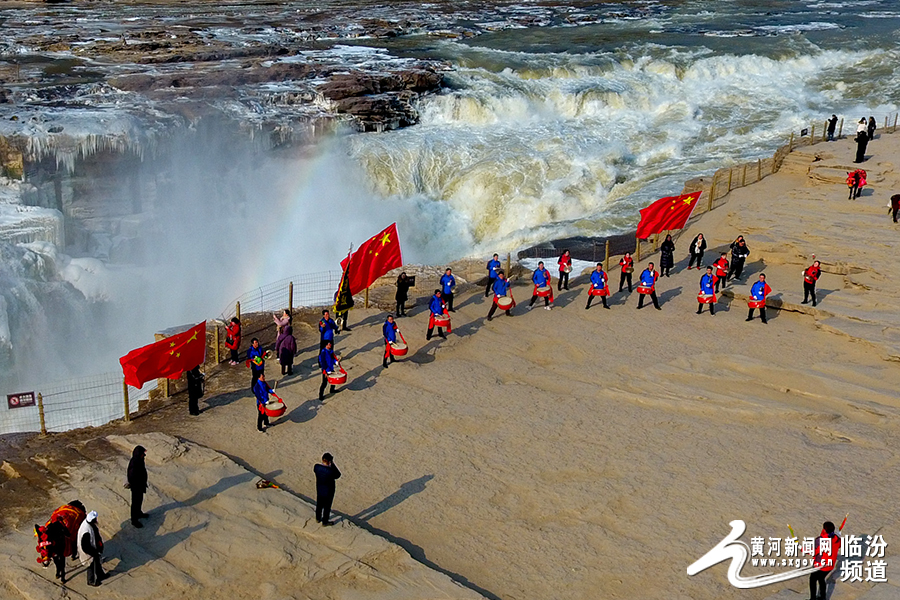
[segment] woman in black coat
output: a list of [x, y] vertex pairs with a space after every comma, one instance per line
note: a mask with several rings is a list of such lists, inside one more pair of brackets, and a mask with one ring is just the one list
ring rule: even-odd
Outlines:
[[664, 241], [660, 247], [660, 267], [664, 276], [669, 277], [670, 275], [670, 269], [674, 267], [674, 256], [675, 246], [671, 235], [667, 235]]
[[143, 527], [139, 519], [148, 517], [148, 515], [142, 511], [142, 504], [144, 493], [146, 492], [148, 481], [148, 476], [145, 464], [146, 449], [142, 446], [138, 445], [133, 450], [133, 456], [129, 463], [127, 471], [127, 482], [130, 489], [132, 497], [131, 510], [131, 522], [134, 527], [139, 528]]
[[707, 243], [702, 233], [696, 236], [692, 241], [689, 248], [690, 258], [688, 269], [689, 271], [696, 260], [697, 269], [701, 269], [704, 251], [707, 247]]
[[397, 290], [395, 298], [397, 303], [396, 312], [396, 317], [406, 316], [405, 309], [405, 304], [408, 300], [408, 293], [412, 284], [409, 278], [405, 272], [401, 272], [396, 282]]

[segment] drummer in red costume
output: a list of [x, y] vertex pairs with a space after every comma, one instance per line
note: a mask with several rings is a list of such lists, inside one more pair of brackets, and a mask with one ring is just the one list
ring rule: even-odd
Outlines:
[[608, 286], [608, 276], [603, 270], [602, 263], [598, 262], [595, 269], [591, 274], [590, 279], [591, 285], [589, 289], [589, 293], [586, 306], [586, 310], [590, 308], [594, 296], [600, 296], [604, 309], [609, 309], [607, 302], [607, 298], [610, 294]]
[[532, 278], [534, 285], [533, 295], [529, 304], [530, 311], [538, 297], [543, 297], [545, 302], [545, 310], [552, 310], [550, 305], [553, 301], [553, 296], [551, 283], [552, 279], [550, 273], [544, 266], [543, 261], [539, 261], [538, 267], [534, 272]]
[[629, 292], [632, 292], [632, 275], [634, 268], [634, 262], [630, 253], [626, 252], [625, 254], [619, 262], [621, 269], [619, 292], [623, 290], [624, 285], [627, 279], [628, 288]]
[[808, 304], [811, 295], [812, 306], [817, 306], [816, 295], [816, 283], [821, 273], [820, 262], [816, 259], [811, 266], [804, 271], [804, 299], [800, 304]]
[[385, 350], [383, 362], [383, 367], [388, 369], [388, 362], [396, 362], [391, 352], [391, 344], [397, 341], [397, 335], [398, 327], [394, 320], [393, 314], [389, 314], [383, 326], [383, 333], [385, 341]]
[[568, 291], [569, 275], [572, 269], [572, 260], [570, 252], [567, 248], [560, 257], [558, 261], [559, 269], [559, 277], [557, 290], [561, 292], [564, 287]]
[[[435, 318], [448, 314], [447, 306], [442, 297], [441, 290], [435, 290], [434, 294], [430, 301], [429, 306], [430, 311], [428, 328], [426, 337], [427, 341], [431, 339], [435, 327], [437, 324], [438, 331], [438, 335], [443, 338], [447, 338], [443, 331], [443, 325], [438, 325]], [[451, 330], [448, 317], [447, 324], [447, 332], [451, 334]]]
[[759, 307], [760, 313], [760, 317], [763, 323], [767, 324], [766, 311], [766, 298], [772, 291], [770, 287], [766, 282], [766, 278], [765, 274], [759, 274], [759, 280], [751, 286], [750, 296], [748, 302], [749, 311], [747, 321], [752, 321], [754, 310]]
[[715, 291], [718, 292], [720, 284], [723, 290], [726, 285], [729, 268], [729, 262], [727, 258], [727, 254], [723, 252], [718, 260], [714, 261], [714, 265], [716, 270], [715, 275]]
[[516, 305], [515, 301], [510, 292], [511, 282], [505, 276], [504, 271], [499, 270], [497, 279], [495, 279], [492, 289], [494, 296], [492, 304], [487, 317], [487, 321], [491, 321], [498, 307], [502, 303], [507, 305], [504, 309], [507, 316], [512, 316], [511, 309]]
[[639, 293], [639, 302], [637, 308], [639, 309], [643, 308], [644, 296], [649, 294], [654, 306], [657, 310], [661, 310], [655, 290], [655, 283], [660, 275], [654, 268], [655, 264], [651, 262], [645, 270], [641, 273], [637, 289]]

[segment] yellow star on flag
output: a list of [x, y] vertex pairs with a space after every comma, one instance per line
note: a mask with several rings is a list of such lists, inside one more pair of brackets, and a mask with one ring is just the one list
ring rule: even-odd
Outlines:
[[385, 233], [381, 240], [382, 247], [391, 241], [390, 239], [390, 235], [389, 233]]

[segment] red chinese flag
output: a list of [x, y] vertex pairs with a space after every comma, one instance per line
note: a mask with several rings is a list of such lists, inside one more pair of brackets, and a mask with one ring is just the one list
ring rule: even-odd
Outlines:
[[145, 382], [159, 378], [178, 379], [182, 373], [203, 363], [205, 359], [206, 343], [206, 321], [188, 330], [143, 347], [133, 350], [120, 359], [126, 383], [140, 389]]
[[[377, 279], [391, 270], [403, 266], [402, 258], [396, 223], [394, 223], [362, 244], [349, 258], [349, 266], [348, 277], [350, 293], [355, 294], [367, 288]], [[342, 269], [347, 271], [347, 258], [341, 262]]]
[[667, 230], [682, 229], [690, 216], [701, 194], [700, 190], [692, 193], [673, 197], [663, 197], [640, 211], [641, 219], [637, 229], [637, 238], [646, 239], [651, 235]]

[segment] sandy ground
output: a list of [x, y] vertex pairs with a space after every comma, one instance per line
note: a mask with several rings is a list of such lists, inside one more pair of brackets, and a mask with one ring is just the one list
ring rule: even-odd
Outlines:
[[[747, 521], [747, 536], [785, 537], [790, 522], [800, 536], [817, 534], [824, 519], [839, 521], [850, 512], [846, 533], [884, 535], [890, 584], [836, 583], [833, 598], [874, 600], [900, 597], [900, 561], [893, 546], [900, 538], [900, 511], [895, 500], [900, 463], [898, 452], [897, 283], [892, 272], [897, 228], [886, 215], [886, 200], [900, 189], [893, 167], [900, 159], [900, 136], [883, 136], [870, 144], [870, 186], [858, 201], [848, 202], [841, 167], [851, 167], [851, 141], [822, 144], [791, 156], [784, 171], [732, 194], [726, 205], [694, 221], [677, 244], [675, 273], [658, 284], [663, 310], [636, 310], [637, 294], [615, 294], [607, 311], [596, 305], [585, 312], [585, 277], [557, 296], [554, 311], [525, 309], [532, 286], [517, 283], [515, 317], [484, 321], [490, 303], [477, 290], [460, 293], [449, 339], [425, 341], [426, 311], [420, 306], [399, 322], [412, 353], [386, 370], [382, 369], [381, 311], [353, 311], [353, 332], [339, 337], [338, 344], [350, 382], [320, 404], [314, 354], [318, 346], [312, 327], [298, 327], [300, 353], [293, 377], [281, 378], [274, 363], [266, 368], [289, 409], [265, 435], [255, 431], [255, 409], [244, 367], [223, 367], [211, 378], [233, 382], [237, 391], [207, 395], [202, 416], [190, 419], [183, 404], [138, 420], [131, 428], [156, 428], [224, 452], [258, 475], [263, 473], [300, 497], [314, 497], [313, 465], [325, 450], [333, 453], [343, 473], [334, 507], [348, 521], [395, 541], [415, 558], [492, 599], [569, 599], [806, 598], [805, 578], [756, 590], [735, 590], [727, 583], [724, 564], [688, 578], [686, 568], [725, 536], [733, 519]], [[702, 230], [712, 242], [708, 262], [740, 232], [746, 236], [752, 253], [743, 279], [720, 300], [716, 315], [695, 315], [699, 272], [685, 271], [688, 240]], [[747, 283], [764, 270], [774, 291], [769, 325], [745, 322]], [[814, 252], [825, 264], [817, 309], [801, 305], [803, 269]], [[245, 562], [257, 546], [231, 546], [230, 563]], [[213, 597], [214, 589], [190, 587], [192, 598]], [[257, 587], [249, 586], [234, 597], [259, 597]], [[167, 477], [161, 464], [150, 471], [151, 480]], [[762, 574], [748, 566], [743, 575]]]
[[[36, 544], [28, 529], [0, 538], [0, 598], [184, 598], [215, 597], [274, 599], [300, 598], [385, 599], [458, 598], [475, 599], [480, 596], [419, 563], [398, 546], [347, 523], [327, 529], [317, 525], [313, 508], [290, 493], [276, 489], [256, 489], [256, 476], [220, 453], [158, 433], [106, 437], [116, 456], [68, 469], [65, 484], [57, 489], [57, 505], [79, 497], [89, 510], [97, 510], [100, 531], [105, 540], [105, 569], [110, 577], [99, 589], [88, 588], [82, 565], [69, 559], [66, 587], [53, 580], [54, 569], [41, 570], [34, 561], [36, 553], [22, 555], [21, 548]], [[122, 487], [132, 448], [139, 443], [147, 449], [147, 469], [154, 473], [144, 504], [150, 515], [140, 531], [128, 523], [129, 492]]]

